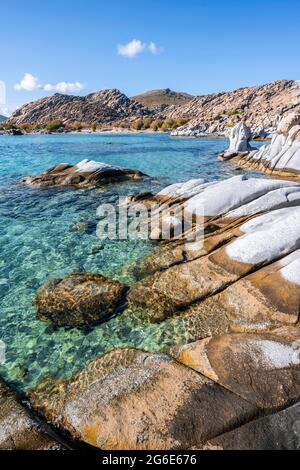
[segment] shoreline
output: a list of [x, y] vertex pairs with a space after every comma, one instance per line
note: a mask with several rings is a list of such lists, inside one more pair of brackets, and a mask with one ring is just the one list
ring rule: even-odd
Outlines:
[[[80, 132], [76, 131], [64, 132], [24, 132], [21, 136], [28, 135], [32, 136], [37, 135], [97, 135], [117, 135], [121, 134], [128, 135], [142, 135], [146, 134], [153, 135], [161, 135], [165, 134], [172, 138], [179, 139], [226, 139], [225, 135], [216, 134], [198, 135], [171, 135], [171, 130], [166, 132], [162, 131], [143, 130], [123, 129], [119, 128], [117, 129], [107, 129], [92, 131], [87, 130], [89, 129], [84, 129]], [[256, 138], [252, 141], [264, 141], [268, 142], [272, 140], [271, 138]], [[1, 136], [12, 135], [7, 133], [0, 133]]]

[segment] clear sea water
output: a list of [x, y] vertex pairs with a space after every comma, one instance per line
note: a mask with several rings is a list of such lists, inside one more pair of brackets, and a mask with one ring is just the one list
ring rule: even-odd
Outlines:
[[[1, 246], [0, 269], [0, 339], [6, 344], [6, 361], [0, 368], [0, 373], [5, 380], [21, 391], [35, 386], [46, 376], [70, 378], [76, 370], [82, 369], [93, 357], [117, 347], [135, 347], [153, 351], [167, 350], [170, 346], [187, 340], [184, 326], [179, 320], [155, 325], [133, 318], [121, 315], [99, 325], [89, 331], [75, 328], [51, 328], [48, 324], [37, 320], [32, 301], [38, 288], [51, 278], [61, 278], [74, 271], [88, 271], [100, 273], [128, 284], [134, 282], [126, 268], [153, 249], [147, 241], [100, 241], [93, 229], [87, 232], [75, 232], [70, 230], [72, 226], [83, 221], [96, 223], [96, 209], [100, 203], [116, 201], [118, 195], [127, 195], [147, 190], [156, 191], [175, 181], [184, 181], [190, 178], [224, 179], [243, 172], [230, 163], [219, 162], [216, 155], [228, 145], [223, 139], [204, 139], [172, 138], [165, 134], [119, 135], [79, 135], [24, 136], [18, 137], [0, 136], [0, 240]], [[37, 174], [60, 162], [74, 164], [85, 158], [97, 160], [140, 170], [154, 178], [140, 182], [124, 182], [93, 190], [32, 189], [19, 183], [21, 176]]]

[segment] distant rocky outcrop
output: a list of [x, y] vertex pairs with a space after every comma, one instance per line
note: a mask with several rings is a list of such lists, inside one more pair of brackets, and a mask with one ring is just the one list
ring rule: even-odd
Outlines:
[[51, 168], [45, 172], [39, 175], [26, 177], [22, 178], [21, 182], [30, 186], [45, 187], [58, 187], [62, 186], [77, 187], [93, 187], [99, 185], [106, 184], [110, 182], [121, 181], [129, 179], [140, 179], [146, 176], [142, 172], [95, 161], [85, 159], [74, 166], [64, 163], [59, 164]]
[[162, 89], [152, 90], [132, 97], [132, 99], [140, 103], [144, 106], [150, 109], [155, 110], [166, 111], [171, 106], [173, 110], [176, 107], [184, 105], [190, 102], [194, 97], [191, 95], [186, 93], [173, 91], [168, 88], [166, 89]]
[[103, 276], [97, 274], [83, 272], [85, 273], [73, 273], [62, 279], [53, 279], [46, 283], [38, 292], [34, 302], [37, 309], [38, 319], [44, 321], [50, 321], [61, 326], [76, 326], [89, 325], [99, 321], [114, 313], [124, 300], [124, 294], [127, 288], [119, 282], [108, 279]]
[[269, 174], [300, 178], [300, 113], [290, 113], [283, 118], [279, 125], [271, 143], [263, 146], [257, 151], [253, 151], [238, 159], [238, 164], [259, 170]]
[[43, 98], [25, 105], [16, 110], [7, 123], [18, 125], [33, 124], [45, 125], [48, 122], [57, 119], [67, 123], [81, 122], [89, 124], [93, 123], [104, 124], [110, 124], [119, 120], [140, 118], [153, 115], [153, 113], [142, 105], [130, 99], [119, 91], [114, 89], [93, 93], [83, 97], [79, 96], [71, 96], [56, 93], [52, 96]]
[[0, 115], [0, 123], [6, 121], [8, 118], [2, 115]]
[[184, 128], [187, 130], [205, 131], [207, 133], [214, 133], [223, 131], [227, 128], [233, 126], [240, 121], [243, 120], [247, 126], [251, 128], [254, 136], [260, 137], [264, 137], [275, 130], [281, 118], [288, 113], [292, 111], [300, 112], [300, 83], [290, 80], [280, 80], [268, 84], [252, 87], [241, 88], [230, 92], [215, 93], [196, 97], [188, 103], [176, 109], [172, 110], [168, 113], [168, 117], [173, 118], [183, 117], [190, 118], [189, 124]]

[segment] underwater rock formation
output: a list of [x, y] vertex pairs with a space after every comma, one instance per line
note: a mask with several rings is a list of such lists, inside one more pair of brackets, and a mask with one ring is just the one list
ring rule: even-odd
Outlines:
[[61, 326], [76, 326], [93, 324], [102, 320], [106, 317], [113, 314], [124, 302], [124, 295], [126, 291], [126, 286], [116, 281], [111, 280], [97, 274], [89, 273], [73, 273], [62, 279], [53, 279], [46, 283], [37, 293], [34, 303], [37, 309], [37, 316], [39, 320], [46, 321], [50, 321]]

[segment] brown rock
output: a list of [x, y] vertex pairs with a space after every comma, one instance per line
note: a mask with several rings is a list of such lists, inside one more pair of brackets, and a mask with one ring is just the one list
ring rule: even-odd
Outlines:
[[300, 327], [286, 327], [270, 333], [256, 334], [232, 333], [199, 341], [179, 348], [174, 354], [177, 360], [212, 379], [251, 402], [262, 408], [272, 409], [286, 406], [292, 402], [300, 399], [300, 361], [299, 357]]
[[42, 429], [40, 424], [33, 419], [24, 407], [19, 404], [13, 392], [2, 382], [0, 382], [0, 450], [60, 450], [64, 448], [64, 445], [48, 434], [45, 429]]
[[298, 404], [279, 412], [250, 422], [230, 432], [224, 434], [206, 443], [202, 448], [209, 450], [215, 449], [220, 450], [300, 450], [300, 404]]
[[245, 274], [251, 269], [251, 265], [234, 261], [227, 256], [224, 247], [209, 255], [183, 264], [176, 265], [163, 272], [156, 273], [137, 283], [131, 287], [128, 297], [129, 303], [146, 309], [149, 317], [154, 321], [161, 321], [172, 315], [177, 311], [187, 307], [196, 301], [200, 301], [222, 289], [237, 280], [240, 276]]
[[137, 350], [127, 349], [114, 351], [92, 361], [89, 366], [70, 381], [56, 383], [50, 382], [41, 386], [30, 395], [31, 405], [38, 410], [51, 422], [87, 443], [105, 450], [166, 449], [187, 449], [244, 423], [256, 416], [257, 408], [241, 398], [197, 373], [177, 363], [168, 356], [161, 354], [149, 354]]
[[62, 279], [53, 279], [46, 283], [37, 293], [34, 303], [37, 309], [37, 316], [39, 320], [46, 321], [51, 321], [61, 326], [64, 325], [76, 326], [90, 324], [101, 320], [107, 316], [113, 314], [125, 302], [124, 298], [126, 287], [119, 282], [108, 279], [101, 275], [90, 273], [73, 273]]
[[299, 101], [295, 104], [296, 99], [299, 94], [299, 85], [296, 81], [288, 80], [279, 80], [267, 84], [251, 87], [240, 88], [230, 92], [216, 93], [196, 97], [187, 104], [173, 110], [171, 109], [168, 115], [171, 118], [181, 118], [183, 117], [192, 118], [189, 122], [187, 127], [190, 129], [200, 129], [209, 132], [224, 131], [228, 126], [231, 126], [243, 119], [249, 127], [263, 129], [276, 127], [279, 121], [283, 115], [293, 111], [299, 112], [300, 108]]

